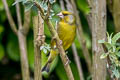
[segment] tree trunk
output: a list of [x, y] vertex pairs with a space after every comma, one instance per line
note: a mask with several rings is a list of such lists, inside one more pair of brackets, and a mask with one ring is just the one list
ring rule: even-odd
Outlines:
[[105, 40], [106, 34], [106, 0], [95, 0], [93, 1], [92, 2], [92, 43], [93, 59], [93, 80], [106, 80], [106, 63], [105, 65], [106, 60], [101, 60], [100, 57], [103, 52], [103, 50], [102, 45], [98, 43], [98, 40]]

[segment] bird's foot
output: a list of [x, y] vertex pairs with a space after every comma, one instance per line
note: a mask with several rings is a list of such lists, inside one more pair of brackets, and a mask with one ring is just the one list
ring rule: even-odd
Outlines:
[[36, 40], [36, 45], [40, 45], [39, 46], [44, 43], [45, 39], [45, 35], [36, 35], [38, 36]]
[[62, 45], [62, 40], [60, 40], [59, 44]]
[[67, 55], [65, 56], [67, 60], [65, 64], [65, 66], [66, 66], [71, 63], [71, 62], [68, 57]]

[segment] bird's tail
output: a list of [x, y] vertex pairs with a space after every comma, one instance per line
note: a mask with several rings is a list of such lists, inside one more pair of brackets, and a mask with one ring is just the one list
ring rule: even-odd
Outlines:
[[42, 69], [42, 73], [44, 71], [49, 72], [50, 68], [50, 63], [48, 61]]

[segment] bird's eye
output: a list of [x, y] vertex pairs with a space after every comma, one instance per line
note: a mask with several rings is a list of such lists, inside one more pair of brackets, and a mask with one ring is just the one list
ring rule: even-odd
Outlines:
[[64, 14], [62, 15], [67, 16], [69, 14]]

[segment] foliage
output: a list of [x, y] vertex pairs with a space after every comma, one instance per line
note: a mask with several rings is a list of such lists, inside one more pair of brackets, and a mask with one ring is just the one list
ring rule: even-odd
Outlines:
[[110, 36], [107, 32], [107, 41], [103, 40], [100, 40], [97, 42], [101, 43], [105, 45], [107, 49], [107, 52], [102, 54], [100, 57], [102, 59], [109, 57], [108, 58], [110, 59], [111, 65], [108, 66], [108, 67], [112, 72], [112, 77], [116, 76], [114, 77], [119, 78], [120, 78], [120, 64], [119, 60], [120, 56], [120, 43], [116, 42], [120, 39], [120, 32], [119, 32], [113, 36], [113, 32]]
[[[13, 78], [17, 75], [17, 79], [21, 73], [20, 62], [20, 53], [19, 49], [18, 40], [17, 38], [13, 33], [8, 22], [4, 7], [2, 1], [3, 0], [0, 0], [0, 76], [1, 74], [0, 80], [6, 80], [10, 79], [11, 80], [17, 80]], [[86, 1], [87, 0], [76, 0], [76, 4], [78, 9], [80, 13], [82, 25], [84, 30], [84, 36], [87, 42], [88, 43], [86, 43], [89, 50], [91, 51], [91, 36], [89, 32], [88, 31], [88, 27], [86, 19], [84, 15], [84, 14], [88, 14], [90, 11], [89, 7]], [[25, 5], [25, 11], [32, 10], [32, 16], [37, 14], [37, 9], [34, 5], [33, 0], [16, 0], [16, 2], [13, 1], [15, 0], [6, 0], [11, 13], [14, 20], [17, 21], [16, 14], [15, 4], [22, 1], [22, 6], [21, 3], [20, 2], [21, 9], [21, 13], [22, 18], [24, 15], [23, 13], [24, 13], [23, 5]], [[53, 63], [52, 62], [53, 66], [50, 70], [50, 73], [48, 74], [43, 73], [44, 77], [47, 78], [51, 78], [50, 80], [68, 80], [65, 73], [62, 62], [61, 61], [59, 57]], [[32, 23], [31, 21], [30, 27], [31, 27], [27, 37], [27, 45], [28, 59], [31, 72], [32, 73], [33, 73], [34, 67], [34, 53], [33, 36]], [[50, 0], [52, 5], [52, 9], [51, 14], [52, 18], [51, 20], [54, 26], [56, 24], [54, 23], [60, 19], [55, 15], [61, 11], [61, 9], [58, 0], [56, 0], [56, 3], [54, 3], [54, 0]], [[82, 52], [81, 47], [77, 38], [75, 40], [75, 44], [77, 48], [78, 52], [82, 65], [83, 70], [85, 77], [89, 76], [84, 58]], [[70, 59], [71, 63], [70, 63], [73, 73], [75, 77], [75, 80], [80, 80], [79, 77], [77, 67], [76, 67], [72, 53], [72, 49], [70, 48], [67, 50], [69, 54], [67, 54]], [[107, 25], [108, 32], [114, 32], [114, 24], [110, 13], [108, 13]], [[47, 27], [46, 22], [45, 25], [45, 29], [46, 41], [44, 41], [48, 44], [50, 43], [51, 39], [51, 35]], [[117, 60], [120, 56], [119, 51], [119, 43], [117, 43], [115, 47], [111, 47], [110, 49], [112, 52], [113, 48], [114, 48], [117, 53], [116, 53], [115, 57], [117, 57]], [[46, 63], [47, 57], [45, 53], [43, 52], [46, 52], [46, 49], [42, 51], [42, 57], [44, 58], [42, 62], [42, 66]], [[36, 0], [45, 10], [45, 14], [47, 10], [48, 9], [45, 3], [41, 2], [41, 0]], [[114, 68], [113, 73], [114, 75], [119, 76], [119, 67], [115, 67], [117, 68]], [[109, 56], [110, 52], [104, 55], [103, 56], [102, 58], [106, 58], [106, 56]], [[99, 43], [104, 43], [110, 47], [111, 43], [110, 45], [104, 41]], [[113, 39], [114, 40], [116, 44], [116, 38]], [[119, 64], [115, 61], [115, 64]], [[55, 79], [51, 79], [53, 78], [51, 77], [55, 77]], [[114, 66], [110, 67], [113, 68]], [[109, 40], [110, 42], [111, 40], [111, 39]], [[47, 48], [45, 46], [43, 47]], [[18, 25], [17, 22], [16, 24]], [[13, 74], [10, 73], [12, 72]], [[9, 79], [8, 77], [9, 75]], [[21, 80], [20, 78], [19, 80]]]

